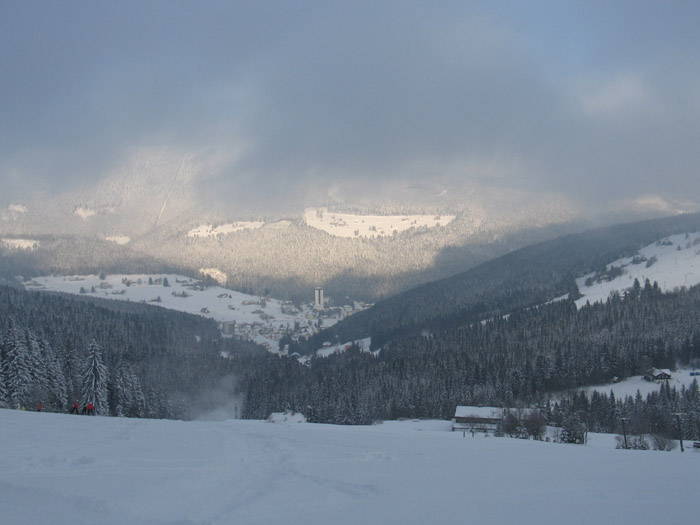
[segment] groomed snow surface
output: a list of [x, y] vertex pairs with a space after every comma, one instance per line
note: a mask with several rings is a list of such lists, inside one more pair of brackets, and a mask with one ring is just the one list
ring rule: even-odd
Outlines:
[[369, 427], [346, 427], [326, 425], [233, 420], [214, 422], [196, 422], [111, 418], [0, 410], [0, 515], [4, 524], [161, 524], [165, 523], [280, 524], [378, 523], [417, 524], [448, 523], [592, 524], [694, 523], [700, 515], [700, 453], [615, 450], [613, 436], [593, 435], [588, 445], [568, 445], [503, 438], [466, 437], [449, 431], [450, 422], [391, 422]]

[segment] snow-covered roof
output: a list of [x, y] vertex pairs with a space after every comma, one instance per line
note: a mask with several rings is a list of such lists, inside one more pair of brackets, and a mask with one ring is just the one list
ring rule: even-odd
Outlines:
[[455, 417], [465, 417], [488, 418], [500, 418], [503, 413], [503, 408], [493, 407], [460, 406], [456, 407]]
[[307, 421], [306, 417], [302, 414], [298, 412], [294, 412], [289, 410], [282, 412], [277, 412], [271, 413], [267, 420], [268, 422], [275, 423], [306, 423]]
[[509, 413], [516, 415], [520, 417], [526, 417], [531, 415], [536, 414], [541, 412], [539, 408], [508, 408]]

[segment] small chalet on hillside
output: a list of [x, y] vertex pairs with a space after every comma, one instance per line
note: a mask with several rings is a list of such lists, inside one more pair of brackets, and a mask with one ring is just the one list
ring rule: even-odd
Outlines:
[[452, 427], [452, 431], [462, 431], [490, 433], [495, 433], [504, 416], [505, 409], [496, 407], [457, 406]]
[[646, 381], [653, 382], [667, 381], [672, 379], [671, 371], [667, 369], [661, 369], [651, 368], [643, 377]]
[[516, 433], [517, 427], [528, 426], [528, 421], [542, 421], [542, 425], [544, 425], [540, 409], [536, 408], [510, 408], [463, 406], [457, 406], [453, 420], [452, 431], [470, 432], [472, 435], [476, 433], [493, 434], [499, 434], [505, 432], [512, 436]]

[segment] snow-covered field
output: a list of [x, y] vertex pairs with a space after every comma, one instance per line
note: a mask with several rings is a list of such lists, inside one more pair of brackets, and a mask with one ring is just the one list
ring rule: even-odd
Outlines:
[[97, 214], [97, 212], [93, 209], [81, 207], [79, 207], [74, 210], [74, 214], [75, 214], [81, 217], [84, 221], [88, 218]]
[[40, 240], [30, 239], [23, 239], [5, 238], [1, 238], [0, 243], [6, 248], [12, 250], [31, 250], [39, 248], [40, 244]]
[[[635, 396], [638, 390], [644, 398], [651, 392], [658, 392], [662, 385], [657, 382], [650, 382], [643, 379], [642, 376], [633, 376], [619, 382], [609, 384], [581, 388], [590, 394], [594, 391], [598, 391], [599, 393], [609, 395], [612, 390], [616, 398], [623, 398], [627, 396]], [[700, 384], [700, 376], [691, 376], [691, 370], [678, 370], [671, 372], [672, 379], [668, 381], [670, 387], [675, 387], [679, 392], [683, 386], [688, 387], [696, 378]]]
[[614, 290], [623, 293], [625, 289], [632, 287], [636, 278], [643, 287], [646, 279], [652, 283], [656, 281], [663, 292], [684, 286], [690, 287], [700, 283], [700, 232], [686, 234], [680, 234], [668, 237], [643, 248], [638, 252], [636, 263], [634, 257], [629, 257], [617, 260], [607, 265], [608, 269], [614, 266], [622, 269], [624, 273], [612, 280], [597, 280], [589, 286], [585, 285], [586, 280], [595, 274], [589, 274], [577, 279], [577, 284], [582, 296], [576, 303], [579, 307], [585, 305], [587, 301], [594, 302], [605, 301]]
[[20, 203], [10, 203], [7, 208], [10, 212], [21, 213], [27, 213], [28, 210], [26, 206]]
[[[319, 314], [310, 303], [298, 310], [280, 300], [249, 295], [217, 286], [199, 287], [199, 282], [180, 275], [170, 274], [134, 275], [112, 274], [102, 280], [96, 275], [52, 276], [38, 277], [24, 284], [27, 289], [81, 294], [81, 289], [86, 291], [85, 295], [110, 299], [147, 303], [165, 308], [208, 317], [222, 323], [235, 322], [234, 333], [265, 346], [272, 352], [278, 352], [279, 338], [289, 330], [294, 331], [295, 324], [300, 327], [296, 334], [311, 334], [318, 331]], [[317, 354], [324, 357], [344, 350], [351, 342], [346, 342], [318, 349]], [[330, 327], [339, 321], [339, 317], [323, 317], [322, 328]], [[369, 352], [370, 338], [359, 341], [360, 346]], [[167, 278], [169, 287], [163, 286], [162, 281]], [[357, 309], [365, 308], [363, 304], [357, 303]], [[203, 273], [208, 273], [213, 269], [202, 269]], [[309, 357], [302, 357], [301, 362], [306, 361]], [[149, 277], [154, 281], [149, 285]]]
[[256, 229], [264, 226], [265, 222], [255, 221], [240, 221], [237, 222], [215, 226], [208, 224], [201, 225], [188, 231], [187, 236], [190, 237], [215, 237], [221, 235], [226, 235], [248, 229]]
[[105, 237], [105, 240], [121, 245], [125, 245], [129, 243], [131, 241], [130, 237], [126, 236], [107, 236], [109, 237]]
[[[317, 355], [321, 357], [326, 357], [332, 354], [337, 353], [341, 353], [345, 351], [351, 343], [348, 343], [332, 345], [328, 346], [317, 351]], [[356, 342], [361, 350], [361, 351], [370, 352], [371, 338], [368, 337], [363, 339]]]
[[[296, 323], [312, 332], [316, 331], [317, 315], [309, 305], [293, 314], [290, 305], [286, 305], [280, 300], [268, 298], [261, 302], [261, 297], [248, 295], [217, 286], [197, 287], [198, 282], [183, 276], [170, 274], [134, 275], [111, 274], [101, 281], [97, 275], [73, 276], [50, 276], [38, 277], [25, 284], [26, 289], [55, 291], [78, 294], [84, 289], [88, 295], [110, 299], [149, 303], [166, 308], [208, 317], [220, 322], [236, 322], [236, 332], [277, 351], [279, 336], [289, 328], [293, 329]], [[323, 318], [323, 328], [331, 326], [337, 322], [338, 318]], [[168, 288], [158, 281], [166, 278], [169, 284]], [[149, 285], [149, 276], [155, 283]]]
[[307, 208], [304, 214], [304, 219], [307, 225], [324, 231], [334, 236], [351, 238], [356, 237], [383, 237], [392, 235], [395, 230], [398, 234], [411, 228], [445, 226], [454, 220], [456, 216], [448, 215], [439, 216], [431, 215], [358, 215], [328, 212], [324, 209]]
[[356, 427], [253, 421], [190, 422], [93, 417], [0, 410], [0, 515], [3, 523], [14, 524], [201, 524], [357, 523], [374, 524], [478, 523], [627, 524], [692, 523], [700, 513], [697, 490], [700, 479], [700, 453], [615, 450], [613, 436], [594, 435], [588, 445], [567, 445], [503, 438], [465, 437], [448, 431], [450, 422], [391, 422], [369, 427]]

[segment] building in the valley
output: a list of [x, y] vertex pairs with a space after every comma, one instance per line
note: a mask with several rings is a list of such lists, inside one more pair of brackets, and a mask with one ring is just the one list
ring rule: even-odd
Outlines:
[[324, 297], [323, 288], [319, 287], [315, 287], [314, 302], [314, 309], [318, 310], [322, 310], [324, 307]]
[[221, 331], [225, 334], [229, 335], [233, 335], [235, 332], [236, 326], [236, 322], [234, 321], [225, 321], [222, 323], [222, 327]]
[[644, 379], [651, 382], [669, 381], [672, 377], [670, 369], [663, 369], [651, 368], [643, 377]]

